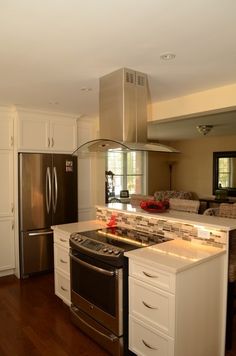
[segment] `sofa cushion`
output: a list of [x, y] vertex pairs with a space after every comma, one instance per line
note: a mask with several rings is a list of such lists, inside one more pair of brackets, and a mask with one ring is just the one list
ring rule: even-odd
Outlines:
[[154, 194], [154, 199], [157, 200], [169, 200], [170, 198], [187, 199], [192, 199], [192, 194], [191, 192], [183, 191], [177, 191], [173, 190], [167, 191], [169, 190], [165, 190], [161, 191], [156, 191]]
[[199, 209], [200, 203], [200, 201], [196, 200], [183, 199], [179, 199], [171, 198], [169, 201], [169, 208], [172, 210], [185, 211], [183, 212], [195, 213], [197, 214]]
[[236, 218], [236, 204], [234, 203], [235, 204], [222, 203], [219, 208], [219, 212], [218, 216], [220, 217], [235, 218]]

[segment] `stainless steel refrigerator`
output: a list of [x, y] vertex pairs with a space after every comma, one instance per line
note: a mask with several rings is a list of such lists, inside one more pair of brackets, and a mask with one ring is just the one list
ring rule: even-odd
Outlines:
[[77, 189], [77, 158], [70, 155], [58, 154], [24, 153], [19, 153], [19, 221], [20, 253], [20, 267], [21, 277], [25, 277], [35, 273], [53, 269], [53, 233], [49, 226], [59, 224], [71, 223], [78, 220]]

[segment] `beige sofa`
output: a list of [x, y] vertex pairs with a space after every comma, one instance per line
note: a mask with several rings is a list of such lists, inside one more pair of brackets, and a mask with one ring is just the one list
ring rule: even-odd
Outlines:
[[130, 197], [130, 203], [134, 206], [139, 206], [141, 201], [144, 200], [169, 200], [170, 198], [183, 199], [187, 199], [194, 200], [194, 196], [193, 193], [185, 191], [165, 190], [161, 190], [163, 191], [157, 191], [153, 194], [155, 195], [150, 195], [132, 194]]

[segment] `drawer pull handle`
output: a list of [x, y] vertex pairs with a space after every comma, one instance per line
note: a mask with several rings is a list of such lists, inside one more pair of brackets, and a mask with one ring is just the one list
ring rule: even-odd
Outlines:
[[153, 275], [150, 274], [144, 271], [143, 270], [143, 274], [148, 277], [151, 278], [159, 278], [159, 276]]
[[63, 242], [67, 242], [67, 240], [60, 238], [60, 241]]
[[60, 262], [64, 264], [67, 264], [68, 262], [62, 259], [60, 259]]
[[67, 292], [68, 290], [62, 286], [61, 287], [62, 290]]
[[143, 305], [148, 308], [151, 309], [159, 310], [158, 309], [160, 308], [151, 306], [150, 305], [143, 301], [142, 300]]
[[143, 344], [148, 348], [154, 350], [158, 350], [158, 349], [151, 346], [142, 339]]

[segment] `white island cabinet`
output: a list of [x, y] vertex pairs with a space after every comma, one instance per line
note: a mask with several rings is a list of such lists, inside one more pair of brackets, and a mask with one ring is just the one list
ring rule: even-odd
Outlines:
[[129, 349], [139, 356], [222, 356], [222, 339], [221, 334], [223, 297], [222, 288], [224, 276], [224, 256], [226, 252], [219, 248], [203, 246], [193, 246], [188, 242], [181, 240], [175, 240], [149, 248], [139, 249], [125, 254], [129, 259]]
[[52, 226], [54, 237], [54, 267], [55, 289], [55, 294], [66, 304], [70, 306], [71, 305], [70, 284], [70, 272], [69, 241], [70, 235], [75, 232], [79, 232], [93, 230], [105, 227], [105, 224], [101, 222], [94, 220], [82, 222], [67, 224]]

